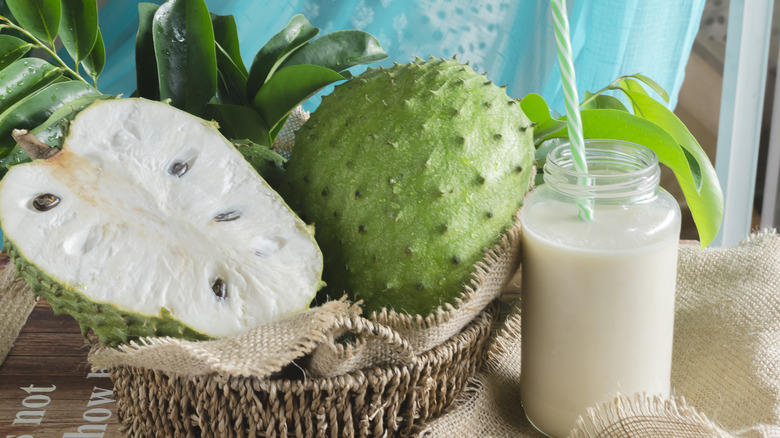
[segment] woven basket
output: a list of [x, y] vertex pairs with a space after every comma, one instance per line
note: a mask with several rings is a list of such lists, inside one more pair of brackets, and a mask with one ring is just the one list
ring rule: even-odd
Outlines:
[[187, 378], [148, 369], [122, 366], [108, 367], [118, 398], [117, 408], [122, 432], [132, 437], [289, 437], [328, 437], [409, 436], [428, 420], [441, 414], [466, 385], [485, 360], [491, 329], [498, 316], [498, 304], [492, 303], [458, 334], [435, 348], [419, 355], [411, 366], [376, 367], [328, 378], [281, 377], [276, 379], [209, 375], [197, 378]]

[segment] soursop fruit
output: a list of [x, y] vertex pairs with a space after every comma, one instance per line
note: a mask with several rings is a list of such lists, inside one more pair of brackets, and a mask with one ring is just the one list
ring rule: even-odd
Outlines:
[[455, 303], [470, 279], [474, 264], [484, 258], [484, 249], [497, 243], [505, 230], [510, 227], [532, 179], [534, 150], [531, 123], [521, 110], [519, 102], [507, 96], [505, 91], [457, 60], [433, 59], [369, 70], [334, 89], [297, 133], [296, 141], [280, 191], [294, 209], [316, 227], [316, 237], [325, 257], [324, 277], [328, 296], [335, 298], [346, 292], [353, 300], [364, 299], [364, 310], [375, 311], [386, 307], [411, 314], [428, 314], [442, 304]]
[[170, 336], [198, 339], [228, 336], [308, 307], [319, 288], [323, 260], [311, 231], [253, 169], [213, 125], [164, 103], [135, 99], [118, 99], [93, 104], [75, 117], [60, 152], [50, 158], [12, 167], [0, 184], [0, 223], [5, 236], [5, 248], [35, 292], [50, 302], [55, 311], [71, 314], [86, 332], [91, 328], [105, 344], [113, 345], [144, 336]]

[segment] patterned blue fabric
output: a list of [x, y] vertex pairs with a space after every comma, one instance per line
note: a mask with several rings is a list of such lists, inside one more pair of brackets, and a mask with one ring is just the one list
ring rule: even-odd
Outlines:
[[[379, 65], [410, 61], [415, 56], [457, 57], [500, 85], [508, 85], [508, 95], [519, 98], [531, 92], [540, 93], [555, 111], [564, 112], [549, 0], [207, 0], [208, 8], [215, 14], [235, 16], [245, 64], [250, 65], [256, 51], [297, 13], [302, 13], [324, 33], [346, 29], [361, 29], [375, 35], [390, 56]], [[659, 82], [671, 95], [670, 107], [674, 108], [694, 38], [697, 32], [705, 0], [569, 0], [569, 11], [578, 87], [581, 97], [585, 90], [597, 91], [620, 75], [642, 73]], [[137, 1], [109, 0], [100, 11], [100, 21], [109, 57], [98, 87], [105, 92], [130, 94], [135, 88], [134, 43], [138, 20]], [[320, 99], [314, 97], [305, 106], [310, 110], [315, 109]], [[364, 68], [354, 68], [352, 73], [360, 73]]]
[[[538, 0], [207, 0], [210, 11], [219, 15], [235, 15], [244, 63], [249, 66], [258, 50], [296, 14], [303, 13], [323, 34], [343, 29], [362, 29], [376, 36], [390, 57], [377, 64], [387, 66], [395, 62], [408, 62], [415, 56], [457, 57], [500, 85], [508, 85], [509, 96], [520, 98], [531, 92], [540, 93], [555, 111], [563, 114], [564, 108], [549, 1]], [[582, 99], [585, 90], [598, 91], [620, 75], [642, 73], [654, 79], [670, 93], [670, 109], [675, 107], [693, 41], [697, 32], [705, 0], [575, 0], [568, 3], [578, 89]], [[100, 9], [100, 24], [106, 45], [107, 63], [98, 86], [105, 93], [130, 95], [135, 90], [134, 48], [138, 22], [137, 1], [110, 0]], [[320, 97], [314, 96], [304, 106], [311, 111], [318, 105]], [[366, 67], [355, 67], [353, 73], [360, 73]]]

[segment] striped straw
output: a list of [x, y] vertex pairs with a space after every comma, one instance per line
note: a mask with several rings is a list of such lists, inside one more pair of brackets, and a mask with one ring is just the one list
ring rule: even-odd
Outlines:
[[[579, 99], [577, 91], [570, 38], [570, 34], [565, 0], [551, 0], [553, 20], [564, 95], [567, 120], [567, 125], [574, 168], [579, 173], [587, 174], [588, 170], [585, 155], [585, 151], [581, 117], [578, 106]], [[578, 203], [582, 220], [591, 220], [593, 216], [593, 209], [591, 203], [581, 198]], [[579, 183], [586, 184], [587, 180], [583, 180]]]

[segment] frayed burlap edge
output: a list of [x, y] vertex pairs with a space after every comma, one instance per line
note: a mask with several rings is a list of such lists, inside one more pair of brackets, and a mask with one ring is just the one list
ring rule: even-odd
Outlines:
[[[457, 307], [452, 306], [439, 310], [435, 317], [417, 319], [392, 312], [384, 312], [374, 320], [359, 317], [359, 306], [349, 304], [344, 300], [329, 302], [323, 305], [259, 327], [237, 336], [209, 341], [189, 341], [171, 338], [146, 338], [115, 348], [98, 345], [90, 352], [89, 359], [93, 367], [118, 366], [142, 367], [181, 375], [194, 376], [211, 374], [265, 377], [277, 372], [296, 359], [310, 355], [307, 371], [311, 376], [332, 377], [371, 367], [392, 365], [405, 366], [413, 363], [417, 356], [443, 343], [458, 333], [500, 295], [502, 288], [513, 276], [519, 264], [520, 225], [517, 220], [495, 247], [487, 251], [484, 260], [476, 265], [471, 285], [466, 287]], [[354, 334], [349, 342], [340, 341], [346, 333]]]
[[722, 429], [703, 414], [688, 406], [683, 398], [664, 399], [659, 396], [648, 396], [641, 394], [619, 395], [613, 400], [588, 409], [587, 415], [579, 418], [575, 429], [569, 433], [568, 438], [607, 438], [615, 436], [630, 436], [634, 438], [733, 438], [733, 436]]
[[[202, 376], [179, 376], [140, 367], [108, 366], [117, 396], [117, 415], [121, 424], [120, 431], [128, 436], [218, 437], [223, 438], [254, 436], [277, 437], [358, 437], [409, 436], [421, 425], [444, 412], [484, 362], [490, 334], [498, 315], [498, 304], [494, 303], [481, 312], [463, 331], [439, 346], [419, 356], [408, 366], [378, 366], [333, 377], [313, 377], [299, 368], [287, 370], [283, 375], [267, 378], [208, 375]], [[299, 376], [289, 377], [291, 371]]]
[[34, 307], [36, 302], [36, 297], [24, 279], [16, 274], [14, 264], [4, 260], [5, 264], [0, 275], [0, 365], [3, 363]]
[[[489, 304], [500, 296], [504, 287], [513, 277], [519, 266], [519, 252], [521, 228], [518, 214], [514, 223], [501, 237], [498, 244], [486, 251], [483, 260], [475, 264], [469, 285], [465, 285], [461, 295], [454, 304], [445, 304], [426, 317], [418, 315], [413, 316], [385, 309], [371, 314], [367, 319], [379, 327], [385, 327], [395, 333], [408, 344], [414, 355], [419, 355], [441, 344], [458, 333], [478, 315]], [[342, 345], [335, 341], [339, 333], [334, 333], [330, 340], [313, 354], [310, 366], [311, 371], [320, 376], [334, 376], [383, 363], [394, 363], [387, 360], [393, 357], [387, 342], [375, 342], [376, 338], [362, 338], [353, 343]]]
[[268, 377], [293, 361], [309, 353], [327, 340], [329, 332], [350, 323], [359, 313], [359, 309], [343, 300], [327, 302], [322, 306], [301, 312], [279, 321], [261, 326], [236, 336], [208, 341], [190, 341], [168, 337], [154, 338], [143, 338], [115, 348], [110, 348], [102, 344], [95, 345], [88, 356], [93, 367], [122, 366], [146, 368], [183, 376], [200, 376], [215, 373], [222, 375]]

